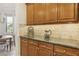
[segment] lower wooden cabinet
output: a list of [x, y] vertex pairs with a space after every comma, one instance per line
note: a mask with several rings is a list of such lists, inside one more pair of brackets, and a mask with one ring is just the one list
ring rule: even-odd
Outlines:
[[29, 45], [28, 49], [29, 53], [28, 52], [29, 56], [38, 56], [38, 47], [37, 47], [33, 45]]
[[53, 56], [53, 44], [51, 44], [44, 42], [39, 42], [39, 53], [38, 51], [39, 56]]
[[28, 40], [28, 48], [29, 54], [28, 52], [29, 56], [38, 56], [38, 41], [32, 40]]
[[58, 52], [54, 52], [54, 56], [69, 56], [67, 54]]
[[79, 49], [75, 49], [73, 48], [67, 47], [60, 45], [52, 44], [48, 43], [35, 40], [31, 39], [21, 38], [21, 56], [79, 56]]
[[[21, 39], [21, 56], [52, 56], [53, 54], [53, 44], [49, 44], [44, 42], [40, 42], [33, 40], [27, 40], [26, 38], [26, 40], [22, 38]], [[27, 44], [27, 42], [28, 42], [28, 43]]]
[[49, 56], [53, 55], [53, 48], [52, 50], [53, 46], [54, 45], [47, 44], [49, 43], [35, 41], [33, 40], [29, 40], [29, 45], [28, 49], [29, 53], [29, 56]]
[[20, 49], [21, 47], [20, 51], [21, 49], [21, 54], [20, 52], [21, 56], [28, 56], [28, 40], [27, 40], [23, 38], [22, 38], [20, 42], [21, 46]]
[[54, 53], [55, 51], [54, 55], [61, 56], [59, 55], [70, 56], [79, 56], [79, 49], [77, 49], [66, 47], [58, 45], [54, 45]]
[[53, 56], [53, 52], [54, 51], [43, 48], [39, 48], [39, 53], [38, 51], [39, 56]]

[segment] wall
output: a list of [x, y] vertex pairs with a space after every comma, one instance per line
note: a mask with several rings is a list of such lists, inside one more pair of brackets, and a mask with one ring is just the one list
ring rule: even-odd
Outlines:
[[17, 14], [18, 16], [17, 15], [19, 25], [23, 25], [26, 24], [26, 5], [22, 3], [18, 4], [17, 5]]
[[0, 23], [0, 33], [1, 35], [6, 33], [6, 23], [4, 22], [5, 23]]
[[[2, 16], [15, 16], [15, 4], [13, 3], [0, 3], [0, 16], [1, 14], [0, 19], [1, 17]], [[4, 19], [4, 23], [0, 23], [0, 34], [6, 34], [6, 19]], [[2, 17], [2, 19], [3, 19], [3, 18]]]
[[16, 31], [15, 29], [16, 39], [16, 54], [17, 56], [20, 55], [20, 41], [19, 34], [19, 30], [21, 27], [22, 24], [24, 26], [26, 23], [26, 5], [23, 3], [17, 3], [16, 6], [16, 14], [15, 27]]
[[[52, 25], [37, 25], [32, 27], [34, 27], [35, 35], [36, 36], [44, 36], [44, 32], [45, 33], [44, 31], [47, 29], [49, 29], [53, 32], [52, 33], [51, 37], [59, 39], [70, 39], [79, 40], [79, 24], [54, 24]], [[26, 35], [27, 34], [27, 30], [28, 26], [24, 26], [26, 27], [20, 29], [20, 33], [18, 34], [22, 35]]]

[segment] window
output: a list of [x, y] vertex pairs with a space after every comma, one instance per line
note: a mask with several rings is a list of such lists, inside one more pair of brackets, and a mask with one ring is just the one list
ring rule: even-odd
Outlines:
[[13, 33], [14, 29], [13, 31], [14, 27], [13, 24], [14, 26], [14, 21], [12, 16], [7, 16], [7, 33]]

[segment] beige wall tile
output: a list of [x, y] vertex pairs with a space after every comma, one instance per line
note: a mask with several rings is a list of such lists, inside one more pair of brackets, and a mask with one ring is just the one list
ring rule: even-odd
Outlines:
[[[52, 32], [52, 33], [51, 37], [55, 38], [68, 39], [72, 39], [79, 40], [79, 24], [55, 24], [57, 25], [53, 24], [55, 25], [39, 25], [33, 26], [34, 28], [35, 35], [44, 36], [44, 32], [45, 30], [49, 30], [49, 28]], [[20, 30], [20, 35], [24, 35], [28, 32], [27, 31], [28, 26], [24, 26], [26, 27], [22, 27]]]

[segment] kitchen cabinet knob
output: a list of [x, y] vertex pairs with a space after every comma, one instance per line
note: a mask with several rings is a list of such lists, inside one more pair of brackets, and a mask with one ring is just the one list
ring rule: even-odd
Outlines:
[[63, 51], [66, 52], [66, 50]]

